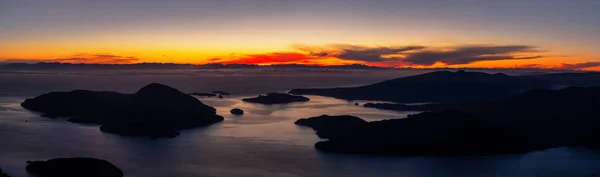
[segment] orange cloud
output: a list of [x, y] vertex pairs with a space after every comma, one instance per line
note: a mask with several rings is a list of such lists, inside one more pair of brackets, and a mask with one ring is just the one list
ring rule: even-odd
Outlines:
[[25, 63], [50, 62], [68, 63], [79, 64], [130, 64], [137, 63], [141, 60], [137, 57], [131, 56], [122, 56], [110, 54], [83, 53], [79, 53], [71, 56], [62, 58], [46, 59], [0, 59], [0, 61], [5, 62], [12, 63], [10, 62]]
[[64, 58], [49, 60], [49, 62], [75, 63], [94, 64], [128, 64], [137, 63], [140, 59], [136, 57], [132, 56], [121, 56], [109, 54], [99, 54], [83, 53], [79, 53], [81, 54], [76, 54], [69, 58]]

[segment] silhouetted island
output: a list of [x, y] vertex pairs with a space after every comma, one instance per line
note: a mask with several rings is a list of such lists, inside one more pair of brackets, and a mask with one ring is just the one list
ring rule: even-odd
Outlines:
[[244, 111], [243, 110], [238, 108], [235, 108], [233, 109], [229, 112], [235, 115], [240, 115], [244, 114]]
[[434, 111], [441, 110], [446, 107], [442, 104], [434, 103], [421, 104], [413, 105], [404, 104], [386, 103], [367, 103], [363, 105], [365, 107], [381, 109], [385, 110], [404, 111]]
[[[324, 117], [330, 119], [326, 121], [315, 118], [313, 123], [321, 122], [322, 129], [316, 129], [320, 136], [329, 138], [329, 140], [316, 143], [315, 148], [329, 152], [359, 153], [406, 155], [484, 155], [527, 152], [537, 150], [560, 147], [575, 147], [600, 148], [600, 118], [600, 87], [570, 87], [558, 90], [549, 90], [541, 89], [528, 91], [522, 94], [504, 98], [461, 105], [448, 110], [443, 110], [410, 115], [404, 119], [398, 119], [370, 122], [362, 126], [352, 126], [344, 127], [345, 120], [334, 117]], [[335, 124], [339, 127], [330, 127], [329, 124]]]
[[211, 92], [219, 95], [230, 95], [230, 93], [229, 92], [221, 91], [213, 91]]
[[223, 117], [216, 115], [216, 110], [212, 107], [206, 105], [195, 98], [178, 90], [162, 84], [152, 83], [142, 88], [134, 94], [127, 94], [104, 91], [96, 91], [78, 90], [67, 92], [53, 92], [41, 95], [31, 99], [27, 99], [20, 105], [29, 110], [42, 113], [42, 116], [53, 118], [60, 117], [69, 117], [68, 122], [98, 124], [102, 125], [99, 130], [106, 132], [129, 136], [174, 137], [179, 135], [178, 130], [208, 125], [222, 121]]
[[215, 97], [219, 94], [213, 93], [205, 93], [199, 92], [195, 92], [193, 93], [188, 93], [191, 95], [203, 97]]
[[28, 161], [27, 163], [26, 170], [31, 173], [37, 176], [42, 177], [123, 177], [123, 172], [113, 164], [107, 161], [98, 159], [88, 158], [58, 158], [45, 161]]
[[594, 148], [600, 148], [600, 128], [600, 91], [600, 87], [568, 87], [558, 90], [551, 90], [541, 89], [528, 91], [522, 94], [501, 99], [483, 102], [479, 102], [468, 105], [462, 106], [461, 109], [472, 114], [485, 119], [503, 127], [510, 128], [511, 130], [532, 142], [536, 142], [541, 148], [549, 148], [565, 146], [572, 146]]
[[336, 116], [320, 115], [322, 116], [307, 118], [303, 118], [295, 121], [296, 126], [297, 125], [310, 127], [316, 131], [318, 136], [322, 138], [331, 138], [348, 133], [345, 131], [350, 131], [354, 129], [367, 124], [367, 122], [360, 118], [354, 116], [344, 115], [340, 116]]
[[242, 101], [254, 103], [269, 104], [280, 104], [298, 102], [305, 102], [310, 100], [309, 98], [302, 96], [286, 94], [287, 93], [270, 93], [263, 95], [259, 95], [258, 97], [250, 98], [246, 98], [242, 99]]
[[439, 71], [419, 75], [404, 77], [390, 80], [370, 85], [357, 87], [337, 88], [301, 89], [293, 89], [289, 93], [301, 95], [317, 95], [349, 100], [371, 100], [390, 101], [400, 103], [434, 102], [439, 103], [452, 103], [500, 98], [521, 93], [526, 90], [537, 88], [548, 88], [549, 86], [544, 82], [531, 78], [525, 78], [505, 75], [500, 73], [496, 74], [490, 74], [478, 72], [472, 72], [460, 71], [456, 72], [444, 71]]
[[[317, 117], [307, 119], [313, 119], [313, 126], [317, 125], [322, 127], [317, 129], [319, 136], [329, 138], [328, 140], [316, 143], [315, 147], [320, 150], [328, 152], [357, 153], [413, 156], [418, 155], [452, 156], [467, 155], [483, 155], [526, 152], [531, 150], [530, 146], [509, 132], [490, 123], [461, 111], [449, 110], [445, 111], [421, 113], [404, 119], [395, 119], [356, 124], [348, 124], [347, 116], [345, 120], [337, 116]], [[341, 133], [335, 130], [342, 130]]]

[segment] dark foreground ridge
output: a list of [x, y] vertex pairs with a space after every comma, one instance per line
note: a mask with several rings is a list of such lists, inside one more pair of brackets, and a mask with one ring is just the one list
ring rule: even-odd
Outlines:
[[441, 110], [446, 107], [443, 104], [433, 103], [414, 105], [401, 104], [389, 103], [367, 103], [362, 106], [372, 108], [387, 110], [402, 111], [434, 111]]
[[542, 148], [550, 148], [564, 146], [571, 146], [595, 148], [600, 148], [600, 128], [600, 87], [569, 87], [559, 90], [549, 90], [541, 89], [528, 91], [520, 95], [492, 101], [476, 103], [460, 108], [465, 111], [512, 130], [532, 142], [537, 142]]
[[[413, 156], [418, 155], [452, 156], [465, 155], [485, 155], [524, 152], [531, 150], [529, 146], [509, 132], [490, 123], [460, 111], [444, 111], [433, 113], [429, 112], [410, 116], [404, 119], [395, 119], [371, 122], [360, 125], [352, 125], [352, 127], [337, 127], [332, 129], [329, 125], [335, 122], [347, 122], [336, 116], [308, 118], [316, 125], [327, 128], [316, 129], [319, 136], [329, 138], [329, 140], [316, 143], [315, 147], [320, 150], [328, 152], [358, 153]], [[344, 131], [335, 131], [340, 129]]]
[[0, 177], [10, 177], [10, 175], [6, 174], [0, 167]]
[[242, 99], [242, 101], [254, 103], [267, 104], [280, 104], [298, 102], [305, 102], [310, 100], [309, 98], [302, 96], [292, 95], [284, 93], [269, 93], [265, 95], [259, 95], [258, 97], [250, 98], [246, 98]]
[[26, 170], [31, 173], [37, 176], [42, 177], [123, 177], [123, 172], [113, 164], [107, 161], [98, 159], [88, 158], [58, 158], [45, 161], [28, 161], [27, 163]]
[[[299, 124], [313, 127], [318, 124], [321, 128], [315, 129], [320, 136], [329, 138], [329, 140], [316, 143], [315, 148], [328, 152], [361, 153], [403, 155], [433, 155], [437, 156], [454, 155], [485, 155], [509, 153], [518, 153], [558, 147], [573, 147], [600, 148], [600, 128], [600, 87], [583, 88], [579, 87], [570, 87], [560, 90], [531, 90], [520, 95], [484, 102], [479, 102], [458, 107], [453, 110], [443, 110], [410, 115], [404, 119], [395, 119], [371, 122], [362, 125], [345, 127], [347, 121], [334, 116], [309, 118], [312, 124]], [[333, 129], [329, 124], [338, 124]]]
[[216, 115], [216, 110], [212, 107], [206, 105], [195, 98], [178, 90], [162, 84], [153, 83], [142, 88], [137, 92], [133, 94], [126, 94], [104, 91], [96, 91], [78, 90], [67, 92], [53, 92], [41, 95], [31, 99], [27, 99], [20, 105], [29, 110], [39, 112], [43, 114], [42, 116], [53, 118], [60, 117], [69, 117], [68, 122], [98, 124], [102, 125], [99, 130], [106, 132], [129, 136], [174, 137], [179, 135], [178, 130], [208, 125], [222, 121], [223, 117]]
[[546, 84], [533, 78], [525, 78], [510, 76], [503, 74], [490, 74], [478, 72], [470, 72], [460, 71], [456, 72], [444, 71], [438, 71], [424, 74], [394, 79], [370, 85], [357, 87], [339, 88], [309, 89], [294, 89], [289, 92], [293, 94], [306, 95], [315, 95], [326, 96], [349, 100], [374, 100], [389, 101], [401, 103], [431, 102], [444, 103], [451, 103], [468, 101], [485, 100], [504, 97], [517, 94], [529, 89], [538, 88], [548, 88]]

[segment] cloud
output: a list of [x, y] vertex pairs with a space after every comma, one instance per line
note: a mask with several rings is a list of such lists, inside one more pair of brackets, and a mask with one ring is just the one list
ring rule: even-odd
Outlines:
[[400, 54], [399, 53], [407, 51], [418, 50], [426, 47], [420, 46], [416, 46], [394, 47], [375, 47], [377, 48], [358, 47], [353, 46], [350, 48], [345, 48], [337, 57], [341, 59], [352, 60], [356, 60], [368, 62], [380, 62], [392, 59], [395, 57], [385, 58], [386, 55]]
[[348, 60], [359, 61], [375, 65], [400, 66], [408, 66], [413, 65], [430, 66], [438, 63], [442, 63], [448, 65], [467, 64], [479, 61], [508, 60], [521, 60], [541, 58], [544, 56], [539, 55], [523, 56], [522, 53], [536, 53], [540, 52], [536, 47], [524, 45], [506, 45], [502, 46], [486, 45], [458, 46], [447, 48], [439, 48], [416, 45], [404, 46], [389, 46], [385, 47], [377, 46], [373, 47], [344, 44], [335, 44], [323, 46], [294, 45], [295, 49], [306, 52], [310, 55], [316, 57], [333, 57], [344, 60]]
[[140, 59], [136, 57], [132, 56], [123, 56], [108, 54], [81, 53], [64, 58], [46, 59], [0, 59], [0, 62], [7, 63], [27, 63], [50, 62], [69, 63], [84, 64], [130, 64], [137, 63]]
[[443, 51], [427, 50], [429, 51], [420, 51], [412, 53], [407, 53], [403, 60], [406, 62], [421, 65], [432, 65], [438, 62], [448, 65], [461, 64], [467, 64], [479, 61], [504, 60], [520, 60], [540, 58], [543, 57], [539, 55], [533, 56], [514, 56], [518, 53], [527, 53], [538, 52], [535, 47], [522, 45], [508, 45], [506, 46], [475, 46], [457, 47], [449, 50]]
[[130, 56], [123, 56], [108, 54], [99, 54], [83, 53], [79, 53], [81, 54], [77, 54], [70, 58], [65, 58], [55, 59], [47, 61], [48, 62], [53, 62], [76, 63], [99, 64], [126, 64], [137, 63], [140, 59], [136, 57]]
[[345, 44], [332, 44], [324, 47], [301, 45], [295, 45], [294, 47], [299, 50], [309, 52], [309, 55], [317, 57], [334, 57], [345, 60], [351, 60], [369, 62], [383, 62], [396, 59], [396, 58], [389, 55], [394, 55], [399, 54], [403, 52], [423, 49], [427, 47], [423, 46], [401, 46], [379, 47], [371, 47], [355, 45]]
[[596, 67], [600, 66], [600, 62], [584, 62], [584, 63], [566, 64], [564, 63], [559, 66], [558, 69], [576, 70], [579, 70], [587, 68]]
[[0, 63], [29, 63], [31, 64], [40, 62], [43, 60], [29, 59], [25, 59], [11, 58], [8, 58], [4, 59], [0, 59]]

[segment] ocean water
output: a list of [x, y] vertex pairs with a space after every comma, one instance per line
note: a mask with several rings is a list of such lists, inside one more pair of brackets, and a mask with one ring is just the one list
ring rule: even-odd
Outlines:
[[[160, 82], [169, 78], [161, 76], [157, 79], [144, 74], [143, 81], [119, 79], [112, 81], [101, 76], [83, 76], [19, 75], [18, 77], [34, 80], [40, 77], [45, 79], [43, 89], [27, 88], [22, 90], [5, 87], [0, 98], [0, 166], [14, 177], [31, 177], [24, 170], [26, 160], [43, 160], [60, 157], [90, 157], [106, 159], [122, 169], [128, 177], [330, 177], [334, 176], [353, 177], [445, 177], [449, 176], [472, 177], [571, 177], [600, 174], [600, 152], [587, 149], [569, 148], [559, 148], [523, 154], [479, 157], [392, 157], [322, 153], [313, 148], [314, 143], [320, 140], [310, 128], [300, 127], [293, 124], [296, 119], [326, 114], [333, 115], [355, 115], [369, 121], [404, 117], [415, 112], [395, 112], [355, 106], [353, 102], [325, 97], [311, 96], [310, 102], [268, 106], [242, 102], [241, 98], [255, 95], [263, 92], [244, 91], [244, 85], [259, 90], [284, 91], [282, 86], [276, 86], [284, 83], [279, 76], [266, 76], [259, 82], [240, 82], [246, 78], [234, 78], [228, 87], [218, 87], [226, 91], [235, 90], [239, 93], [225, 99], [209, 98], [198, 98], [204, 103], [215, 107], [226, 120], [208, 127], [184, 130], [178, 138], [152, 140], [145, 138], [124, 137], [100, 132], [98, 126], [69, 123], [62, 119], [44, 118], [19, 106], [22, 101], [34, 93], [65, 89], [81, 86], [81, 82], [96, 83], [86, 87], [97, 90], [107, 89], [133, 93], [140, 82]], [[316, 87], [373, 83], [396, 75], [387, 73], [353, 78], [347, 75], [329, 76], [338, 81], [313, 83], [311, 78], [297, 79], [290, 77], [286, 88], [301, 85]], [[185, 85], [183, 91], [201, 91], [215, 87], [199, 86], [203, 82], [194, 75], [192, 79], [178, 82], [174, 85]], [[231, 108], [241, 108], [247, 113], [239, 116], [229, 114]], [[39, 83], [28, 83], [20, 80], [17, 84], [41, 85]], [[281, 83], [258, 86], [252, 83]], [[10, 77], [0, 75], [0, 82]], [[65, 77], [75, 77], [70, 82]], [[179, 75], [174, 78], [186, 78]]]

